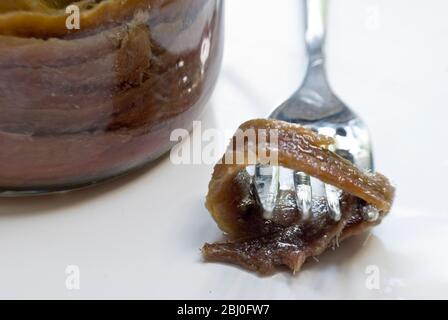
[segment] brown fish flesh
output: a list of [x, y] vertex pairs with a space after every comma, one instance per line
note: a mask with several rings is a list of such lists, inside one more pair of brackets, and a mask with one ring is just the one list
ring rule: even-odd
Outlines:
[[[246, 139], [243, 144], [238, 145], [234, 137], [221, 162], [215, 166], [206, 201], [206, 206], [219, 226], [228, 236], [230, 240], [213, 244], [205, 244], [202, 250], [205, 260], [234, 263], [262, 274], [273, 273], [278, 267], [285, 266], [295, 272], [299, 270], [308, 257], [318, 256], [328, 248], [338, 246], [339, 242], [379, 224], [391, 209], [395, 190], [386, 177], [378, 173], [364, 173], [329, 149], [334, 142], [331, 138], [317, 134], [300, 126], [279, 121], [262, 119], [248, 121], [239, 127], [243, 131], [252, 130], [265, 132], [268, 142], [273, 132], [278, 136], [278, 143], [273, 148], [271, 144], [259, 145], [256, 151], [257, 163], [265, 162], [264, 155], [276, 151], [278, 156], [278, 165], [305, 173], [342, 190], [340, 201], [342, 214], [342, 218], [338, 221], [333, 220], [328, 210], [326, 200], [321, 197], [313, 198], [311, 218], [303, 219], [302, 214], [298, 209], [292, 191], [281, 191], [272, 219], [264, 219], [262, 209], [255, 199], [250, 176], [246, 170], [249, 158], [250, 142]], [[239, 154], [243, 154], [244, 163], [234, 164], [227, 164], [225, 159], [232, 159]], [[367, 213], [373, 209], [379, 212], [378, 218], [373, 221], [368, 219]]]

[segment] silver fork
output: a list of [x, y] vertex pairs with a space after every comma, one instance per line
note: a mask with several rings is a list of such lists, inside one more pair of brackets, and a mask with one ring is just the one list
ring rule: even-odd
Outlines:
[[[327, 5], [327, 0], [305, 0], [306, 22], [306, 29], [305, 40], [309, 59], [306, 76], [300, 88], [271, 114], [269, 118], [300, 124], [322, 134], [331, 136], [336, 140], [332, 150], [353, 163], [362, 170], [373, 170], [373, 160], [371, 144], [368, 130], [363, 121], [338, 98], [331, 90], [325, 73], [323, 45], [325, 37], [325, 20]], [[310, 177], [302, 172], [295, 172], [274, 166], [268, 166], [256, 165], [253, 178], [253, 182], [258, 200], [264, 210], [266, 219], [271, 219], [279, 195], [280, 183], [295, 191], [297, 206], [302, 213], [304, 218], [310, 217], [313, 196], [318, 187], [326, 198], [330, 214], [336, 220], [341, 219], [340, 198], [341, 191], [330, 185], [324, 184]], [[378, 214], [374, 209], [366, 213], [368, 220], [375, 220]]]

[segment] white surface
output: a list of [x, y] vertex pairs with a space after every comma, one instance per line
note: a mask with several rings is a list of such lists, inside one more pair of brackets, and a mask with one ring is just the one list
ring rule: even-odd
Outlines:
[[[320, 257], [320, 262], [311, 262], [297, 277], [285, 272], [264, 279], [233, 266], [203, 263], [199, 249], [204, 242], [220, 239], [220, 232], [203, 206], [212, 165], [174, 166], [166, 157], [147, 170], [99, 187], [63, 196], [0, 201], [0, 298], [274, 298], [448, 298], [448, 258], [446, 252], [448, 241], [448, 205], [444, 202], [447, 188], [442, 181], [447, 179], [448, 161], [446, 122], [447, 113], [448, 55], [448, 2], [444, 0], [331, 0], [328, 42], [328, 67], [332, 85], [341, 98], [361, 114], [369, 125], [374, 139], [377, 169], [393, 179], [398, 187], [398, 197], [392, 213], [373, 233], [349, 240], [337, 252], [329, 252]], [[219, 85], [204, 119], [204, 126], [232, 131], [244, 120], [265, 115], [291, 93], [303, 75], [304, 60], [298, 0], [228, 0], [227, 5], [227, 44], [225, 60]], [[80, 269], [80, 290], [66, 290], [66, 265], [77, 265]], [[380, 272], [380, 289], [370, 290], [366, 286], [366, 267], [374, 265]]]

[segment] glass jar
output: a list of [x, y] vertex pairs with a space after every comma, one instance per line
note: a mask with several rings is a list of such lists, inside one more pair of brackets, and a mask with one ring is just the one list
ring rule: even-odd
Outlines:
[[193, 120], [199, 117], [216, 83], [222, 57], [223, 40], [221, 0], [89, 0], [78, 1], [57, 0], [19, 0], [0, 3], [0, 195], [54, 192], [81, 187], [119, 175], [150, 162], [165, 153], [172, 145], [169, 134], [176, 128], [191, 128]]

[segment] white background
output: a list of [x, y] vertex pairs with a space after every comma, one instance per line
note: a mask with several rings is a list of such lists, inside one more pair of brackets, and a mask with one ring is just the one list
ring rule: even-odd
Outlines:
[[[448, 160], [446, 123], [448, 94], [448, 0], [330, 0], [329, 25], [327, 49], [329, 77], [333, 88], [344, 101], [361, 115], [369, 125], [374, 141], [377, 169], [391, 178], [398, 187], [397, 200], [390, 216], [373, 233], [348, 240], [335, 252], [329, 252], [310, 263], [296, 277], [284, 271], [266, 279], [229, 265], [203, 263], [199, 249], [205, 241], [213, 242], [222, 236], [203, 205], [212, 169], [211, 165], [175, 166], [165, 157], [147, 169], [105, 185], [61, 196], [0, 200], [0, 298], [208, 298], [292, 298], [447, 298], [448, 280], [448, 209], [446, 191]], [[304, 59], [302, 13], [299, 0], [228, 0], [226, 16], [226, 52], [220, 82], [204, 117], [203, 126], [232, 132], [243, 120], [265, 116], [298, 86], [304, 74]], [[66, 290], [67, 265], [77, 265], [80, 269], [80, 290]], [[366, 268], [372, 265], [380, 271], [380, 287], [376, 291], [366, 288]]]

